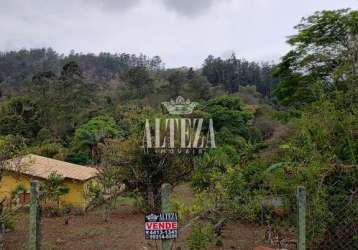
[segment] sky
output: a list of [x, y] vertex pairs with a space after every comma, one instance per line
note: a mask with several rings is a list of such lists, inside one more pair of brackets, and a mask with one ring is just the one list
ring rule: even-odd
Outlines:
[[85, 53], [97, 53], [102, 52], [144, 54], [151, 56], [159, 55], [167, 67], [200, 67], [208, 55], [227, 57], [233, 53], [238, 57], [258, 61], [276, 61], [288, 51], [290, 47], [286, 44], [287, 36], [295, 34], [294, 26], [298, 24], [303, 16], [307, 16], [319, 10], [347, 8], [358, 9], [358, 0], [60, 0], [0, 0], [0, 51], [5, 51], [46, 47], [51, 47], [59, 53], [68, 54], [72, 50]]

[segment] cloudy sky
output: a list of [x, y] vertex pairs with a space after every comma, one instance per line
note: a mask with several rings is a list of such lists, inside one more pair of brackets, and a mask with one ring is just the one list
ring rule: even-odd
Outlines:
[[244, 57], [250, 60], [277, 60], [289, 49], [285, 43], [286, 37], [294, 33], [293, 27], [299, 22], [302, 16], [311, 15], [315, 10], [346, 8], [358, 9], [358, 0], [60, 0], [0, 0], [0, 50], [5, 51], [26, 48], [51, 47], [61, 53], [67, 54], [73, 49], [79, 52], [90, 52], [97, 53], [101, 51], [135, 53], [143, 53], [150, 56], [159, 55], [163, 60], [167, 67], [188, 66], [199, 67], [208, 54], [224, 57], [234, 52], [240, 57]]

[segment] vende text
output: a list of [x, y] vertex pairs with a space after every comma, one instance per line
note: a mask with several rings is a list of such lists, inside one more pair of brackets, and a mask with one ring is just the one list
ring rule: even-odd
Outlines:
[[177, 222], [146, 222], [145, 225], [145, 229], [148, 230], [168, 230], [177, 229]]

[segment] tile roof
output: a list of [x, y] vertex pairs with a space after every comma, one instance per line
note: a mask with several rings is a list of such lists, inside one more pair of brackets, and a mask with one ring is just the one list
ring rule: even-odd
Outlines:
[[61, 175], [66, 178], [83, 181], [90, 179], [96, 176], [99, 170], [91, 167], [87, 167], [54, 159], [40, 156], [34, 154], [30, 154], [20, 158], [17, 163], [15, 159], [11, 161], [7, 168], [10, 170], [24, 174], [30, 175], [36, 177], [47, 179], [49, 175], [54, 172]]

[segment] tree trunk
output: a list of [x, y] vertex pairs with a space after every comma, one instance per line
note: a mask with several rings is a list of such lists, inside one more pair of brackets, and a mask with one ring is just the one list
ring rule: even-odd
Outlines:
[[155, 204], [154, 195], [153, 186], [152, 184], [148, 184], [147, 191], [147, 199], [149, 210], [152, 211], [155, 209]]
[[110, 209], [110, 204], [106, 204], [105, 202], [103, 209], [104, 208], [103, 212], [103, 216], [104, 222], [108, 223], [107, 222], [109, 221]]

